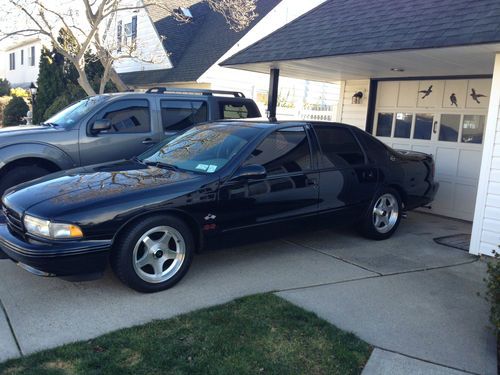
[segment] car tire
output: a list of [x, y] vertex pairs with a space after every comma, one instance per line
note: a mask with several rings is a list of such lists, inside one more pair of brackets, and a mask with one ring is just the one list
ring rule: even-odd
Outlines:
[[110, 260], [112, 268], [119, 279], [125, 284], [139, 292], [148, 293], [156, 292], [170, 288], [182, 279], [190, 267], [195, 247], [195, 242], [191, 231], [184, 221], [174, 216], [167, 215], [149, 217], [133, 224], [118, 238], [114, 245]]
[[401, 198], [397, 191], [391, 188], [386, 188], [379, 191], [371, 203], [370, 206], [362, 220], [359, 227], [361, 234], [368, 238], [376, 240], [383, 240], [391, 237], [398, 227], [402, 216], [402, 211], [403, 207]]
[[9, 188], [25, 182], [30, 181], [43, 176], [47, 175], [51, 173], [51, 171], [37, 165], [29, 166], [19, 165], [21, 166], [14, 167], [3, 174], [0, 179], [0, 198], [5, 191]]

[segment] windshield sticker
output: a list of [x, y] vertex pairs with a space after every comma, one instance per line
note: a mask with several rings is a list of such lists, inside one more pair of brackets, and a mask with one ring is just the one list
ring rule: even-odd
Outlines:
[[198, 164], [196, 167], [196, 169], [198, 169], [206, 171], [209, 167], [209, 165], [203, 164]]
[[210, 165], [207, 170], [208, 173], [213, 173], [217, 168], [217, 166], [215, 165]]

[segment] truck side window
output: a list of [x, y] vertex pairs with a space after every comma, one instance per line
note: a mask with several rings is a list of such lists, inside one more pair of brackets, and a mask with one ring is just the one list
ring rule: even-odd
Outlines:
[[323, 154], [323, 162], [324, 166], [329, 167], [334, 166], [338, 168], [346, 167], [350, 165], [355, 165], [364, 164], [365, 161], [364, 154], [355, 138], [349, 129], [330, 125], [313, 125]]
[[259, 117], [259, 115], [254, 108], [246, 103], [230, 102], [219, 102], [220, 116], [221, 119], [233, 119], [250, 118]]
[[108, 119], [111, 120], [111, 129], [106, 133], [145, 133], [150, 131], [150, 117], [149, 102], [146, 100], [125, 100], [109, 105], [98, 118]]
[[206, 102], [202, 101], [176, 100], [161, 100], [161, 113], [162, 123], [164, 131], [181, 131], [197, 123], [207, 121], [208, 115]]

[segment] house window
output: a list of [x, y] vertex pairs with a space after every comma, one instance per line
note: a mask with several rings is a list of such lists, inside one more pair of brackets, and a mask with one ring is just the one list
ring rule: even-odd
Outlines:
[[137, 16], [133, 16], [132, 18], [131, 27], [131, 33], [132, 43], [134, 43], [137, 37]]
[[439, 141], [453, 142], [457, 142], [459, 133], [460, 123], [461, 116], [457, 114], [442, 114], [440, 120]]
[[33, 46], [27, 51], [29, 51], [28, 60], [30, 66], [35, 66], [35, 46]]
[[462, 127], [462, 143], [471, 143], [480, 144], [482, 143], [484, 127], [485, 123], [485, 115], [464, 115]]
[[117, 51], [120, 52], [121, 52], [122, 36], [122, 21], [118, 21], [117, 28]]
[[432, 114], [416, 114], [415, 125], [413, 135], [413, 139], [431, 140], [432, 132], [434, 118]]
[[15, 70], [15, 53], [10, 53], [9, 56], [9, 70]]
[[401, 138], [410, 138], [411, 127], [412, 123], [413, 115], [408, 113], [397, 113], [396, 116], [394, 135], [394, 137]]
[[19, 52], [21, 53], [20, 60], [20, 64], [23, 65], [24, 65], [24, 49], [23, 49]]
[[125, 38], [124, 43], [132, 47], [136, 40], [137, 36], [137, 16], [133, 16], [131, 22], [124, 25], [124, 33]]

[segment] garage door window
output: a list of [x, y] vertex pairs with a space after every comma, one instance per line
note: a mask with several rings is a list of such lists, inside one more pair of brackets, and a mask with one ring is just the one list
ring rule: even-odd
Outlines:
[[413, 135], [413, 139], [418, 139], [429, 140], [431, 139], [433, 123], [433, 114], [416, 114], [415, 127]]
[[386, 137], [390, 137], [392, 131], [393, 113], [379, 113], [378, 116], [377, 129], [376, 134], [377, 136]]
[[462, 142], [467, 143], [481, 144], [483, 136], [485, 121], [485, 115], [464, 115], [464, 120], [462, 126]]
[[396, 121], [395, 126], [394, 137], [401, 138], [410, 138], [411, 128], [412, 123], [413, 115], [409, 113], [397, 113], [396, 116]]
[[443, 114], [441, 116], [439, 136], [439, 141], [454, 142], [458, 142], [458, 137], [460, 126], [460, 122], [461, 116], [456, 114]]

